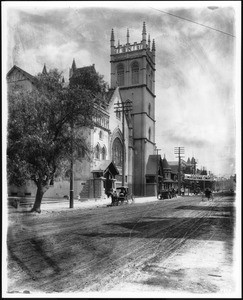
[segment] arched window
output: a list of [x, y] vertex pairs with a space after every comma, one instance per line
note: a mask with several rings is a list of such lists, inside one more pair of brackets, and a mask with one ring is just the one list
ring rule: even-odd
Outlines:
[[132, 68], [132, 84], [138, 84], [139, 82], [139, 66], [138, 62], [134, 62], [132, 65], [131, 70]]
[[112, 146], [112, 159], [115, 163], [118, 166], [122, 166], [122, 151], [123, 149], [122, 144], [119, 138], [115, 138], [115, 139]]
[[123, 86], [124, 84], [124, 66], [123, 64], [119, 64], [117, 67], [117, 80], [118, 86]]
[[98, 144], [95, 148], [95, 157], [96, 159], [100, 159], [100, 148]]
[[117, 106], [116, 108], [114, 104], [114, 107], [116, 115], [117, 120], [118, 119], [121, 119], [121, 111], [117, 108], [121, 108], [121, 104], [123, 104], [119, 102], [118, 101]]
[[102, 160], [105, 160], [106, 158], [106, 150], [105, 145], [102, 149]]
[[148, 139], [151, 140], [151, 128], [149, 128], [148, 133]]
[[150, 117], [151, 111], [151, 104], [149, 102], [148, 109], [148, 114]]

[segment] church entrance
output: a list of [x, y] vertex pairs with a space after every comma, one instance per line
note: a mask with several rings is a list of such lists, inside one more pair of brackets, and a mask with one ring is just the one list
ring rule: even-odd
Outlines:
[[108, 195], [111, 190], [115, 188], [114, 186], [115, 180], [114, 178], [110, 178], [110, 174], [107, 172], [104, 177], [107, 179], [104, 182], [105, 194], [107, 194]]
[[[104, 191], [104, 192], [107, 196], [110, 193], [111, 189], [115, 189], [116, 188], [115, 186], [116, 178], [115, 180], [116, 175], [119, 175], [119, 172], [114, 162], [110, 160], [111, 161], [106, 160], [108, 161], [104, 161], [99, 167], [99, 171], [101, 175], [102, 174], [103, 181], [104, 187], [103, 185]], [[93, 172], [95, 172], [94, 170]]]

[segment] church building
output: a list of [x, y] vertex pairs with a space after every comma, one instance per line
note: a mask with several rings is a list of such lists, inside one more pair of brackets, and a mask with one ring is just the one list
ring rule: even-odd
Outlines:
[[[81, 128], [85, 134], [87, 142], [92, 147], [92, 160], [87, 160], [85, 156], [74, 162], [74, 197], [83, 199], [96, 198], [104, 198], [110, 189], [123, 185], [128, 187], [135, 196], [155, 196], [157, 192], [157, 182], [162, 180], [163, 169], [161, 156], [156, 154], [155, 133], [155, 40], [151, 44], [150, 36], [146, 32], [146, 26], [144, 21], [142, 31], [142, 38], [141, 42], [130, 43], [129, 29], [127, 32], [127, 42], [122, 46], [119, 41], [115, 46], [114, 30], [111, 31], [110, 48], [110, 71], [111, 76], [110, 89], [106, 94], [104, 103], [96, 108], [95, 125], [93, 129]], [[69, 175], [68, 171], [65, 178], [56, 178], [43, 197], [63, 197], [69, 194]], [[15, 65], [7, 74], [7, 80], [9, 85], [22, 81], [28, 86], [34, 86], [34, 77]], [[35, 196], [35, 185], [30, 182], [20, 189], [13, 186], [9, 187], [9, 195], [28, 195]], [[95, 65], [77, 68], [74, 59], [69, 72], [69, 80], [88, 69], [92, 72], [96, 72]], [[42, 73], [47, 73], [46, 65], [44, 67]]]

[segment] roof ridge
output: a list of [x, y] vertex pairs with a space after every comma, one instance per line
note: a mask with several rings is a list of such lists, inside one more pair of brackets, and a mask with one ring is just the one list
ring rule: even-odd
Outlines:
[[14, 69], [16, 69], [22, 73], [29, 79], [32, 81], [36, 81], [36, 78], [32, 75], [25, 71], [19, 67], [15, 65], [8, 71], [7, 76], [7, 77], [11, 74]]

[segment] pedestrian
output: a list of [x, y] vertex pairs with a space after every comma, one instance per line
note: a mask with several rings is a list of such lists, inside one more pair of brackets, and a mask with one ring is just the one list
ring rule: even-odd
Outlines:
[[209, 200], [211, 196], [211, 192], [209, 188], [206, 188], [205, 193], [206, 198]]
[[112, 201], [111, 205], [113, 205], [113, 206], [117, 204], [119, 203], [117, 203], [118, 197], [116, 190], [114, 190], [111, 194]]

